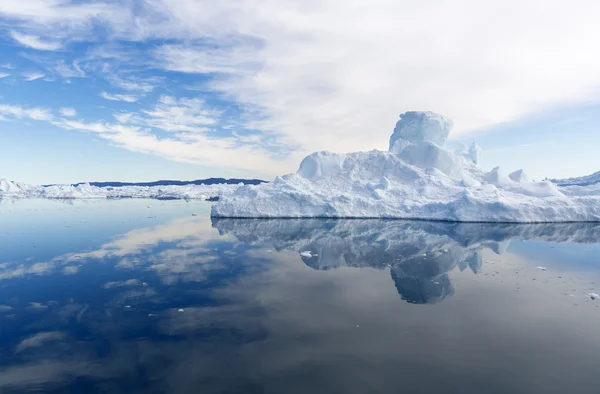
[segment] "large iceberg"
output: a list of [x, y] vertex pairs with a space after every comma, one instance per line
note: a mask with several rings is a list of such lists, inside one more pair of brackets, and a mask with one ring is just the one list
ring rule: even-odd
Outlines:
[[241, 186], [234, 193], [224, 196], [212, 209], [212, 217], [263, 218], [335, 217], [354, 218], [394, 218], [481, 222], [547, 222], [600, 221], [600, 187], [590, 190], [579, 187], [561, 187], [549, 181], [534, 182], [529, 180], [524, 171], [520, 170], [508, 174], [499, 166], [488, 172], [479, 166], [481, 148], [475, 144], [468, 149], [448, 150], [445, 146], [452, 124], [446, 117], [430, 112], [408, 112], [401, 115], [392, 135], [388, 152], [376, 150], [342, 154], [327, 152], [317, 152], [305, 157], [297, 172], [279, 177], [270, 183], [253, 186]]

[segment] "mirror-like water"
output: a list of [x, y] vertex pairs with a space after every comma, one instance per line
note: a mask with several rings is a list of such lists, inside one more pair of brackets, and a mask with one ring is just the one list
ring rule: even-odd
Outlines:
[[385, 220], [211, 220], [208, 216], [210, 205], [204, 202], [127, 200], [79, 202], [31, 201], [0, 201], [0, 392], [137, 393], [433, 393], [597, 393], [597, 369], [600, 364], [600, 300], [591, 299], [600, 291], [600, 224], [506, 225], [440, 223]]

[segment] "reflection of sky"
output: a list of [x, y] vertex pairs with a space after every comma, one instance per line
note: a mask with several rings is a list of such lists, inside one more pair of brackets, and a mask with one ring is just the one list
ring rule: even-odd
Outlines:
[[137, 228], [163, 223], [186, 214], [208, 212], [209, 205], [203, 202], [169, 201], [138, 201], [125, 199], [109, 201], [7, 200], [0, 203], [0, 263], [13, 260], [38, 259], [47, 259], [63, 254], [99, 246], [116, 234], [124, 233]]
[[[599, 304], [585, 298], [587, 281], [558, 279], [551, 264], [576, 276], [590, 273], [573, 269], [578, 263], [559, 266], [559, 259], [545, 261], [548, 271], [536, 270], [546, 251], [530, 259], [528, 253], [550, 249], [548, 253], [566, 254], [579, 250], [584, 262], [598, 254], [597, 244], [590, 244], [597, 227], [478, 227], [447, 224], [392, 221], [210, 221], [199, 207], [180, 202], [124, 201], [90, 203], [89, 227], [97, 220], [106, 223], [97, 236], [69, 229], [56, 238], [62, 243], [57, 253], [40, 252], [40, 260], [27, 260], [28, 253], [18, 252], [0, 268], [0, 391], [39, 389], [76, 392], [261, 392], [322, 393], [406, 392], [584, 392], [595, 385], [600, 342], [589, 331], [600, 323]], [[44, 237], [48, 228], [35, 224], [40, 215], [24, 215], [28, 222], [17, 224], [36, 240]], [[62, 213], [63, 220], [74, 224], [86, 210], [70, 204]], [[68, 233], [79, 239], [70, 249], [62, 237]], [[543, 243], [539, 240], [564, 240], [567, 233], [573, 243]], [[11, 225], [1, 230], [11, 235], [17, 232]], [[4, 244], [5, 252], [22, 246]]]
[[600, 256], [600, 239], [599, 243], [593, 244], [560, 243], [524, 242], [515, 242], [511, 243], [510, 252], [515, 253], [525, 258], [545, 263], [546, 268], [565, 269], [572, 271], [580, 270], [584, 272], [588, 275], [592, 275], [600, 278], [600, 261], [597, 256]]

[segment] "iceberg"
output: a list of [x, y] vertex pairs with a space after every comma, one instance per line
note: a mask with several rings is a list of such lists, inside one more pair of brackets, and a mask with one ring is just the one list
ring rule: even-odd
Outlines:
[[453, 151], [446, 148], [446, 141], [453, 123], [444, 116], [429, 112], [411, 111], [401, 115], [390, 138], [388, 151], [376, 150], [341, 154], [326, 151], [312, 153], [302, 161], [297, 172], [277, 177], [270, 183], [242, 186], [233, 192], [224, 196], [212, 207], [211, 216], [216, 217], [245, 218], [382, 218], [415, 219], [466, 222], [600, 222], [600, 184], [593, 188], [558, 185], [548, 180], [538, 182], [530, 181], [523, 170], [507, 173], [500, 167], [487, 171], [479, 166], [482, 149], [476, 144]]

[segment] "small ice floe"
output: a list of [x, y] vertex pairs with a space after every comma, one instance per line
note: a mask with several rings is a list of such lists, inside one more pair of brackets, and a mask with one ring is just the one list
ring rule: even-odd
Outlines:
[[151, 313], [148, 314], [149, 317], [153, 317], [157, 316], [157, 314]]
[[184, 309], [178, 309], [178, 312], [184, 312]]
[[447, 253], [448, 251], [448, 249], [442, 249], [443, 254], [444, 253]]
[[599, 298], [600, 298], [600, 295], [596, 293], [588, 293], [587, 295], [593, 300], [595, 300]]
[[272, 250], [268, 249], [267, 248], [266, 252], [271, 253], [272, 253]]
[[125, 305], [125, 308], [129, 308], [128, 309], [132, 307], [129, 305]]
[[190, 215], [194, 216], [197, 216], [197, 213], [193, 213]]
[[313, 256], [311, 252], [309, 251], [304, 251], [299, 254], [303, 257], [310, 258]]
[[427, 256], [427, 253], [423, 253], [422, 256]]
[[542, 271], [546, 271], [547, 269], [547, 268], [540, 266], [538, 266], [537, 269]]

